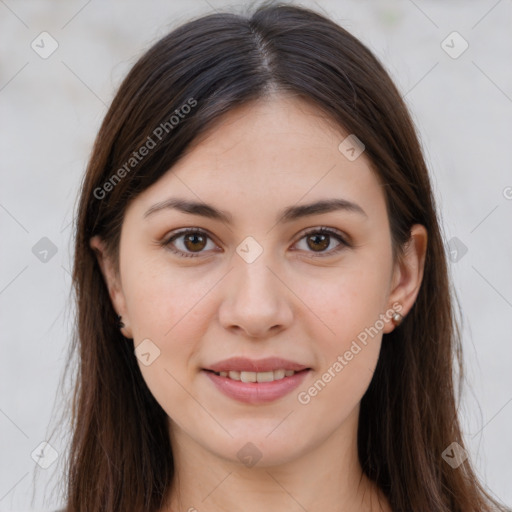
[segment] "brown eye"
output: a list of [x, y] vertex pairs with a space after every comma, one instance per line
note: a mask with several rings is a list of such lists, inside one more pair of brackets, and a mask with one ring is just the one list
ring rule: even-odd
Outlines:
[[187, 249], [191, 251], [201, 250], [205, 247], [206, 243], [206, 237], [200, 234], [192, 233], [184, 236], [184, 244]]
[[[300, 241], [304, 239], [306, 240], [306, 252], [318, 253], [313, 255], [321, 257], [325, 256], [329, 256], [337, 253], [346, 247], [350, 247], [350, 245], [339, 232], [329, 228], [322, 227], [311, 230], [304, 235]], [[330, 250], [326, 250], [331, 244], [334, 239], [339, 244]]]
[[307, 240], [308, 238], [308, 246], [315, 251], [319, 250], [322, 251], [328, 247], [330, 243], [330, 239], [329, 235], [321, 234], [314, 234], [312, 235], [308, 235]]
[[[216, 247], [209, 234], [202, 230], [194, 229], [185, 229], [174, 234], [161, 244], [177, 255], [185, 257], [197, 257]], [[337, 230], [322, 227], [311, 230], [302, 237], [299, 241], [306, 240], [306, 248], [300, 249], [313, 254], [313, 256], [329, 256], [337, 253], [346, 247], [352, 247]], [[330, 250], [327, 250], [331, 245], [334, 239], [339, 244]], [[209, 240], [213, 246], [208, 248]]]
[[[207, 233], [201, 230], [187, 229], [179, 232], [170, 237], [170, 238], [161, 244], [180, 256], [187, 257], [196, 257], [201, 255], [207, 247], [208, 241], [212, 239]], [[212, 241], [212, 245], [215, 246], [215, 245]]]

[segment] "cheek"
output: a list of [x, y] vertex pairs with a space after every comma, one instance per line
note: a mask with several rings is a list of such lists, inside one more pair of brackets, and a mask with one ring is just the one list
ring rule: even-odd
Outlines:
[[362, 332], [377, 324], [377, 328], [382, 329], [380, 318], [386, 309], [388, 278], [386, 266], [363, 258], [354, 257], [346, 260], [340, 268], [330, 270], [328, 275], [324, 270], [324, 276], [320, 278], [318, 274], [307, 275], [303, 274], [296, 281], [293, 287], [294, 291], [301, 299], [305, 306], [305, 311], [311, 319], [317, 318], [311, 325], [318, 325], [317, 334], [324, 333], [319, 337], [335, 350], [341, 350]]
[[169, 265], [155, 260], [146, 262], [126, 270], [123, 282], [128, 314], [133, 333], [134, 348], [143, 342], [149, 346], [157, 356], [151, 365], [146, 366], [139, 361], [139, 366], [148, 385], [157, 399], [162, 392], [173, 397], [173, 402], [179, 403], [183, 391], [178, 383], [190, 382], [197, 370], [201, 341], [205, 338], [213, 310], [208, 301], [208, 293], [218, 280], [218, 276], [208, 275], [201, 277], [192, 275], [194, 269], [171, 269]]
[[207, 285], [200, 282], [195, 286], [191, 286], [182, 279], [177, 278], [178, 273], [171, 275], [167, 272], [139, 275], [135, 285], [129, 289], [128, 309], [132, 325], [135, 347], [150, 340], [151, 364], [145, 365], [143, 358], [138, 357], [138, 364], [145, 381], [152, 394], [168, 415], [179, 422], [180, 418], [195, 417], [197, 413], [197, 406], [187, 390], [197, 371], [195, 354], [199, 351], [200, 343], [205, 333], [206, 317], [201, 315], [201, 301], [208, 289]]
[[184, 325], [189, 325], [190, 318], [215, 282], [214, 276], [208, 275], [200, 276], [195, 273], [193, 268], [175, 268], [160, 254], [152, 257], [141, 258], [136, 265], [131, 262], [127, 262], [123, 279], [123, 288], [126, 300], [127, 310], [132, 326], [135, 341], [153, 336], [166, 345]]
[[382, 338], [382, 332], [386, 319], [386, 292], [388, 279], [386, 263], [378, 263], [374, 256], [357, 255], [346, 259], [341, 267], [327, 279], [320, 281], [317, 276], [309, 276], [297, 281], [295, 290], [314, 315], [307, 312], [309, 320], [303, 324], [312, 328], [311, 337], [315, 343], [319, 363], [314, 388], [307, 387], [302, 389], [307, 395], [301, 403], [316, 401], [316, 407], [322, 408], [337, 403], [340, 407], [338, 412], [341, 416], [357, 404], [366, 390], [372, 378], [379, 356]]
[[[325, 309], [319, 309], [318, 315], [329, 328], [325, 327], [323, 323], [317, 322], [316, 336], [313, 332], [319, 364], [313, 378], [298, 390], [297, 401], [311, 415], [324, 418], [326, 428], [334, 427], [344, 421], [361, 400], [371, 381], [378, 361], [382, 340], [381, 297], [375, 281], [370, 275], [360, 276], [354, 274], [339, 282], [323, 289], [322, 300], [316, 303], [325, 305]], [[310, 294], [306, 301], [315, 302], [315, 296]]]

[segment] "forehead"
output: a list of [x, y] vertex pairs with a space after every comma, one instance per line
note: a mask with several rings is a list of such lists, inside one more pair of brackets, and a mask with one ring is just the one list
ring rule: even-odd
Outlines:
[[276, 96], [246, 104], [223, 115], [212, 128], [192, 143], [183, 157], [159, 180], [140, 195], [137, 201], [142, 209], [173, 195], [211, 203], [223, 209], [228, 201], [235, 211], [226, 207], [234, 216], [261, 212], [261, 208], [279, 210], [291, 204], [338, 197], [361, 204], [368, 214], [382, 215], [385, 208], [385, 201], [379, 181], [364, 153], [354, 160], [350, 160], [339, 150], [339, 145], [349, 134], [330, 120], [315, 106], [296, 97]]
[[301, 165], [297, 165], [305, 156], [318, 157], [320, 152], [326, 157], [334, 152], [337, 161], [340, 154], [337, 146], [348, 134], [323, 113], [317, 106], [298, 97], [281, 94], [274, 95], [247, 103], [224, 114], [206, 133], [199, 136], [189, 147], [187, 153], [194, 153], [194, 158], [203, 158], [209, 155], [217, 158], [226, 157], [233, 159], [241, 158], [248, 164], [271, 160], [280, 165], [285, 161], [300, 169]]

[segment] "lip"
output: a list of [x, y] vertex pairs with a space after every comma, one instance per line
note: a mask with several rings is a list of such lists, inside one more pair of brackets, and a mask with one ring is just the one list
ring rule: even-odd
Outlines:
[[256, 360], [243, 357], [233, 357], [228, 359], [218, 362], [209, 366], [204, 370], [211, 370], [215, 372], [228, 371], [240, 371], [263, 372], [272, 371], [281, 369], [299, 372], [309, 368], [306, 366], [296, 362], [277, 357], [272, 357]]
[[[223, 394], [237, 401], [249, 404], [259, 404], [268, 403], [279, 399], [288, 394], [300, 385], [312, 369], [304, 368], [291, 376], [270, 382], [245, 382], [233, 380], [228, 377], [223, 377], [207, 370], [201, 370]], [[215, 370], [219, 372], [225, 370]], [[241, 371], [236, 369], [232, 371]]]

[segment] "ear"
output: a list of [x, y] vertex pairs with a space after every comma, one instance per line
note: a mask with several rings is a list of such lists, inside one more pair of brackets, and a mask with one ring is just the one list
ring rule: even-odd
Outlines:
[[122, 288], [119, 274], [116, 272], [114, 263], [109, 256], [106, 250], [104, 241], [97, 235], [90, 239], [89, 243], [97, 258], [114, 310], [120, 315], [125, 326], [120, 330], [126, 338], [132, 338], [131, 329], [127, 312], [125, 297]]
[[[392, 305], [398, 303], [403, 307], [400, 310], [396, 309], [404, 318], [413, 306], [419, 292], [423, 277], [428, 237], [427, 229], [422, 224], [415, 224], [411, 229], [410, 238], [404, 248], [404, 254], [397, 262], [394, 269], [390, 294], [388, 300], [388, 309], [393, 309]], [[392, 331], [395, 326], [390, 320], [384, 327], [383, 332], [388, 333]]]

